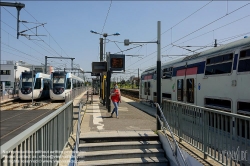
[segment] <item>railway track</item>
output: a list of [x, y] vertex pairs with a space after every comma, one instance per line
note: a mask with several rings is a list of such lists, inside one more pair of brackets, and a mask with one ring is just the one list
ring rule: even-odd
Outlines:
[[139, 95], [139, 90], [135, 89], [121, 89], [121, 95], [132, 100], [137, 101], [135, 102], [140, 102]]
[[[4, 112], [9, 114], [6, 116], [5, 114], [5, 118], [1, 117], [1, 122], [0, 120], [1, 126], [9, 126], [9, 122], [11, 125], [12, 123], [16, 125], [7, 128], [9, 129], [6, 131], [2, 131], [5, 133], [1, 133], [0, 139], [3, 140], [3, 139], [8, 140], [8, 136], [9, 137], [11, 138], [30, 126], [37, 121], [38, 121], [51, 113], [55, 110], [59, 108], [63, 105], [64, 105], [64, 102], [60, 102], [52, 103], [54, 102], [49, 102], [42, 105], [36, 106], [33, 108], [34, 107], [29, 107], [27, 111], [27, 109], [17, 110], [4, 111]], [[16, 124], [17, 119], [23, 119], [19, 122], [21, 123]]]
[[41, 105], [37, 107], [32, 108], [33, 107], [28, 107], [31, 108], [24, 111], [20, 112], [20, 113], [10, 117], [6, 118], [3, 120], [1, 119], [0, 123], [4, 122], [5, 121], [21, 115], [24, 114], [25, 114], [34, 110], [42, 109], [46, 109], [51, 106], [48, 105], [52, 105], [51, 110], [55, 110], [61, 107], [64, 103], [65, 102], [61, 103], [54, 103], [48, 102], [50, 103], [46, 103], [43, 105]]
[[51, 99], [47, 99], [49, 100], [39, 101], [39, 100], [34, 102], [33, 106], [32, 103], [33, 102], [27, 101], [29, 102], [20, 100], [18, 101], [11, 101], [7, 103], [2, 104], [0, 107], [1, 111], [14, 110], [18, 110], [22, 109], [33, 110], [38, 109], [51, 103], [52, 100]]

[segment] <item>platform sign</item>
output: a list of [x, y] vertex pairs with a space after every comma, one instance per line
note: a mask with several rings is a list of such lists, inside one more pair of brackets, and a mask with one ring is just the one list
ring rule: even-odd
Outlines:
[[123, 54], [110, 54], [109, 58], [110, 66], [110, 70], [113, 71], [125, 71], [125, 55]]
[[91, 76], [100, 76], [100, 73], [92, 73], [91, 71]]
[[92, 62], [92, 73], [101, 73], [107, 71], [107, 62]]

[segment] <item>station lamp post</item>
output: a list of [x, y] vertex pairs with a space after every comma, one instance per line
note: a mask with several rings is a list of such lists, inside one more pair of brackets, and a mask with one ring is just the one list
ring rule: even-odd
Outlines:
[[[117, 32], [113, 34], [101, 33], [99, 33], [95, 31], [91, 30], [90, 32], [96, 34], [102, 35], [104, 38], [104, 52], [103, 50], [104, 54], [105, 55], [106, 55], [105, 51], [106, 43], [106, 37], [111, 36], [118, 36], [121, 34]], [[101, 57], [101, 62], [103, 60]], [[103, 58], [106, 59], [106, 56]]]
[[[106, 55], [105, 57], [106, 53], [105, 51], [106, 43], [106, 37], [111, 36], [118, 36], [121, 34], [117, 32], [113, 34], [103, 33], [99, 33], [95, 31], [91, 30], [90, 32], [96, 34], [102, 35], [104, 38], [104, 52], [103, 49], [103, 38], [100, 38], [100, 62], [103, 61], [107, 60], [106, 59]], [[102, 98], [102, 86], [100, 86], [100, 98]], [[100, 84], [102, 80], [102, 78], [103, 76], [100, 76]], [[105, 105], [105, 100], [103, 100], [103, 105]], [[103, 57], [104, 54], [104, 59]]]
[[[157, 41], [149, 42], [130, 42], [129, 39], [125, 39], [124, 41], [124, 45], [127, 46], [132, 43], [156, 43], [157, 45], [157, 102], [160, 106], [161, 104], [161, 23], [159, 20], [157, 23]], [[160, 128], [160, 122], [157, 117], [157, 130], [160, 130], [161, 126]], [[158, 106], [157, 109], [157, 115], [160, 116], [160, 112]]]

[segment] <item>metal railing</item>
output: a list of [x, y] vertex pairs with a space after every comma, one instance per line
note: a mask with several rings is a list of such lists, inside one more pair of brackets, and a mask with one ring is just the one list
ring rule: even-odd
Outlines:
[[65, 103], [66, 103], [72, 100], [76, 97], [78, 96], [88, 89], [88, 87], [80, 87], [82, 88], [78, 88], [72, 89], [72, 91], [65, 93]]
[[[91, 92], [90, 94], [89, 91], [87, 91], [87, 98], [86, 102], [89, 102], [90, 104], [93, 103], [93, 93]], [[89, 99], [90, 97], [90, 101]]]
[[241, 165], [243, 166], [250, 165], [250, 117], [218, 110], [202, 107], [197, 106], [180, 102], [173, 101], [169, 100], [163, 100], [163, 112], [171, 128], [175, 135], [179, 137], [179, 141], [183, 140], [191, 145], [203, 153], [205, 160], [209, 156], [218, 162], [223, 165]]
[[[161, 127], [165, 135], [170, 146], [177, 163], [179, 164], [177, 165], [184, 166], [188, 166], [188, 165], [185, 160], [181, 151], [174, 137], [174, 135], [165, 117], [161, 108], [158, 103], [155, 103], [156, 107], [158, 107], [161, 115], [160, 114], [160, 118], [156, 113], [156, 115], [159, 121], [163, 121], [164, 122], [159, 124], [161, 124]], [[165, 131], [166, 129], [170, 132], [172, 139], [172, 141], [170, 141]]]
[[77, 155], [78, 155], [79, 143], [80, 134], [81, 128], [80, 129], [81, 121], [82, 116], [81, 118], [81, 112], [83, 104], [80, 102], [79, 105], [78, 119], [77, 124], [76, 137], [74, 151], [73, 153], [74, 157], [73, 155], [74, 161], [74, 165], [72, 166], [77, 166], [78, 162]]
[[73, 130], [73, 101], [70, 101], [60, 108], [24, 131], [1, 146], [1, 166], [14, 165], [58, 165], [58, 161], [67, 142], [69, 137]]

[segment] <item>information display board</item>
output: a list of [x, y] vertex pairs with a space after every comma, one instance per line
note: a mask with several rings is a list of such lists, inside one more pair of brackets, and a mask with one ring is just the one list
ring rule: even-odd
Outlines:
[[100, 73], [91, 73], [91, 76], [100, 76]]
[[92, 73], [100, 73], [108, 71], [107, 70], [107, 62], [92, 62]]
[[123, 54], [110, 54], [109, 58], [110, 62], [110, 70], [113, 71], [125, 71], [125, 55]]

